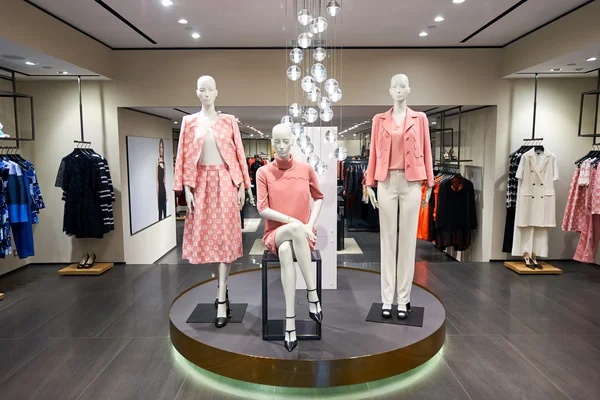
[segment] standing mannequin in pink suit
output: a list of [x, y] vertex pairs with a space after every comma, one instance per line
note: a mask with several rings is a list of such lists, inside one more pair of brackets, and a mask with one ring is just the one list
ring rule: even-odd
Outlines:
[[[369, 199], [374, 208], [379, 208], [380, 222], [382, 316], [390, 319], [394, 297], [394, 288], [397, 294], [398, 318], [406, 319], [410, 310], [410, 299], [414, 270], [419, 210], [421, 198], [421, 181], [427, 181], [429, 188], [434, 185], [432, 158], [427, 115], [408, 108], [406, 103], [410, 90], [408, 77], [402, 73], [392, 78], [389, 92], [394, 102], [393, 108], [387, 112], [375, 116], [373, 120], [370, 153], [366, 182]], [[379, 202], [371, 187], [378, 185]], [[400, 226], [398, 231], [398, 212]]]
[[215, 80], [209, 76], [203, 76], [198, 79], [196, 93], [202, 104], [201, 112], [183, 117], [175, 169], [174, 191], [184, 190], [188, 211], [185, 222], [182, 257], [195, 264], [219, 263], [216, 328], [220, 328], [226, 325], [230, 314], [227, 282], [232, 262], [243, 255], [240, 211], [243, 207], [245, 200], [244, 188], [247, 189], [253, 203], [247, 166], [241, 138], [236, 118], [231, 115], [217, 113], [214, 104], [218, 94]]
[[[307, 286], [307, 297], [309, 304], [309, 317], [319, 323], [322, 323], [322, 313], [316, 289], [316, 282], [311, 262], [311, 253], [316, 241], [314, 226], [321, 210], [323, 198], [314, 169], [309, 164], [295, 160], [291, 152], [293, 141], [293, 135], [289, 124], [279, 124], [272, 129], [272, 144], [276, 153], [275, 161], [257, 170], [257, 185], [258, 211], [265, 220], [265, 229], [263, 240], [268, 249], [279, 256], [281, 267], [281, 277], [286, 303], [285, 347], [290, 353], [297, 345], [295, 318], [296, 270], [294, 264], [295, 257]], [[310, 206], [311, 197], [315, 202]]]

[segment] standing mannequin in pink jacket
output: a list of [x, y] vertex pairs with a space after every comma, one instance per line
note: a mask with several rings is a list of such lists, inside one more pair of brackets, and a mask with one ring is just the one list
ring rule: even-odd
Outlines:
[[[309, 317], [319, 323], [322, 323], [322, 313], [317, 293], [315, 276], [311, 263], [311, 252], [316, 242], [316, 233], [314, 227], [322, 206], [323, 198], [314, 169], [309, 164], [295, 160], [291, 152], [293, 141], [293, 135], [289, 124], [279, 124], [272, 129], [272, 144], [276, 153], [275, 160], [266, 166], [259, 169], [257, 173], [257, 185], [258, 211], [265, 220], [265, 229], [263, 240], [267, 248], [272, 252], [279, 255], [281, 266], [281, 278], [286, 304], [285, 347], [290, 353], [297, 345], [295, 317], [296, 271], [294, 264], [295, 257], [307, 286], [307, 299], [309, 303]], [[311, 199], [314, 201], [311, 208]]]
[[188, 211], [185, 222], [182, 257], [189, 260], [191, 264], [219, 263], [216, 328], [220, 328], [226, 325], [230, 314], [227, 282], [232, 262], [243, 255], [240, 211], [243, 207], [245, 200], [244, 187], [248, 190], [251, 202], [253, 203], [247, 166], [241, 138], [236, 118], [231, 115], [216, 113], [214, 102], [218, 95], [215, 80], [209, 76], [203, 76], [198, 79], [196, 93], [202, 105], [201, 112], [183, 117], [177, 156], [173, 190], [178, 191], [184, 190]]
[[[375, 116], [373, 120], [370, 153], [366, 182], [369, 199], [374, 208], [379, 208], [380, 218], [382, 317], [391, 318], [395, 288], [397, 293], [398, 316], [401, 320], [407, 318], [410, 307], [410, 295], [413, 281], [419, 211], [421, 196], [421, 181], [426, 180], [429, 187], [434, 185], [432, 158], [427, 115], [408, 108], [406, 102], [411, 89], [407, 75], [399, 74], [392, 78], [389, 92], [394, 102], [393, 108], [387, 112]], [[371, 187], [377, 185], [379, 201]], [[400, 227], [398, 231], [398, 211]], [[396, 251], [399, 255], [396, 261]]]

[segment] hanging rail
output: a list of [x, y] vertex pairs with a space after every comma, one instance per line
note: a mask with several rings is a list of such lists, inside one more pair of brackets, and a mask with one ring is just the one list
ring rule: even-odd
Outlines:
[[92, 143], [88, 141], [85, 141], [84, 128], [83, 114], [82, 95], [81, 76], [77, 76], [78, 88], [79, 111], [80, 129], [80, 140], [74, 140], [74, 143], [86, 145], [90, 145]]
[[[17, 93], [16, 82], [16, 75], [15, 71], [10, 70], [0, 67], [0, 70], [10, 73], [10, 78], [2, 75], [2, 78], [12, 82], [12, 91], [8, 91], [0, 90], [0, 98], [13, 98], [14, 119], [15, 131], [15, 137], [0, 138], [3, 141], [15, 141], [18, 149], [19, 142], [26, 141], [35, 141], [35, 128], [34, 113], [33, 96], [19, 93]], [[31, 122], [31, 138], [21, 138], [20, 133], [19, 115], [18, 106], [18, 99], [28, 99], [30, 104]]]
[[[579, 122], [578, 133], [578, 137], [593, 137], [593, 145], [597, 145], [597, 138], [600, 137], [600, 132], [598, 132], [598, 115], [600, 111], [600, 70], [598, 71], [597, 86], [596, 90], [586, 91], [581, 94], [580, 107]], [[594, 121], [594, 128], [592, 134], [582, 134], [583, 126], [583, 114], [585, 98], [586, 95], [595, 95], [596, 99]]]

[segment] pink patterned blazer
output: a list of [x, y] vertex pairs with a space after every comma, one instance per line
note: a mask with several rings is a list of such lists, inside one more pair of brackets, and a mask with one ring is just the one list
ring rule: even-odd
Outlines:
[[[202, 151], [205, 132], [200, 131], [198, 125], [198, 115], [194, 114], [184, 117], [182, 121], [175, 169], [173, 191], [181, 191], [184, 185], [195, 188], [197, 180], [198, 170], [197, 166]], [[227, 114], [219, 114], [219, 118], [211, 127], [218, 147], [233, 182], [237, 186], [243, 183], [245, 188], [249, 188], [251, 184], [239, 128], [235, 117]]]
[[[426, 115], [421, 112], [416, 112], [407, 107], [406, 113], [405, 130], [402, 140], [404, 140], [404, 158], [405, 162], [404, 169], [406, 180], [411, 181], [426, 180], [429, 187], [434, 186], [434, 180], [432, 160], [432, 154], [429, 131], [429, 125]], [[392, 133], [395, 122], [392, 115], [393, 108], [386, 112], [374, 116], [372, 125], [370, 155], [367, 170], [366, 185], [375, 187], [378, 181], [384, 181], [387, 177], [390, 165]]]

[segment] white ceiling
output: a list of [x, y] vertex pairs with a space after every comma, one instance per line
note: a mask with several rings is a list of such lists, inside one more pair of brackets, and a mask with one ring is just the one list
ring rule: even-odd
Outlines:
[[[283, 47], [297, 36], [299, 25], [295, 20], [294, 0], [271, 0], [251, 1], [229, 0], [173, 0], [174, 5], [165, 9], [158, 0], [103, 0], [106, 4], [155, 42], [153, 44], [94, 0], [30, 0], [34, 4], [55, 15], [113, 48], [264, 47]], [[330, 43], [334, 24], [337, 32], [336, 45], [347, 47], [480, 46], [502, 46], [586, 2], [586, 0], [528, 0], [464, 44], [461, 41], [520, 2], [513, 0], [467, 0], [461, 4], [455, 4], [450, 0], [339, 0], [343, 9], [334, 22], [330, 17]], [[196, 41], [177, 21], [184, 17], [203, 36]], [[417, 35], [431, 25], [436, 25], [436, 29], [428, 29], [429, 36], [422, 38]], [[436, 23], [432, 20], [438, 15], [444, 15], [445, 22]], [[296, 0], [297, 4], [303, 5], [303, 0]], [[319, 1], [309, 0], [315, 5]]]
[[[253, 138], [262, 138], [259, 134], [251, 130], [249, 126], [263, 132], [265, 138], [270, 136], [272, 128], [280, 122], [282, 116], [286, 114], [287, 107], [217, 107], [218, 111], [236, 116], [240, 121], [239, 126], [244, 138], [250, 138], [249, 134], [253, 134]], [[333, 107], [335, 117], [330, 123], [316, 124], [311, 126], [333, 126], [338, 127], [340, 131], [345, 130], [357, 124], [363, 123], [360, 127], [349, 131], [345, 136], [351, 138], [353, 133], [359, 132], [370, 128], [372, 119], [375, 114], [387, 111], [392, 106], [344, 106], [342, 111], [339, 107]], [[136, 110], [167, 118], [173, 121], [173, 128], [177, 129], [183, 116], [187, 113], [192, 114], [199, 111], [201, 107], [184, 107], [166, 108], [134, 108]], [[455, 106], [409, 106], [415, 111], [429, 111], [433, 113], [452, 108]], [[468, 111], [479, 106], [465, 106], [462, 111]]]

